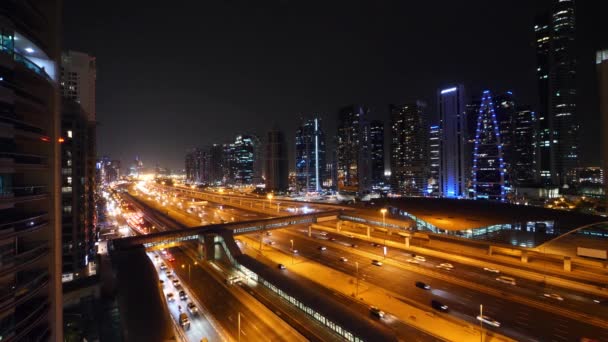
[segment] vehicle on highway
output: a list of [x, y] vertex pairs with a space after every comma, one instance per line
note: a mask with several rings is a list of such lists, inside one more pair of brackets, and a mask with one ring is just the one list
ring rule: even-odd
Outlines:
[[193, 315], [198, 314], [198, 309], [196, 305], [192, 302], [189, 302], [187, 305], [187, 310]]
[[324, 251], [327, 249], [325, 246], [322, 246], [318, 247], [319, 250]]
[[285, 270], [286, 268], [287, 267], [283, 264], [278, 264], [277, 267], [282, 270]]
[[167, 270], [166, 269], [165, 274], [169, 279], [173, 278], [173, 274], [171, 270]]
[[272, 232], [269, 231], [264, 234], [267, 236], [272, 236]]
[[431, 303], [432, 308], [433, 308], [436, 310], [444, 312], [448, 312], [449, 310], [448, 306], [436, 300], [432, 300]]
[[182, 287], [181, 283], [178, 283], [174, 285], [174, 287], [177, 291], [178, 290], [182, 289]]
[[484, 267], [483, 270], [489, 272], [496, 273], [500, 273], [500, 270], [494, 268]]
[[415, 259], [411, 258], [406, 260], [408, 263], [416, 264], [419, 264], [419, 261]]
[[356, 244], [351, 244], [351, 247], [356, 248], [359, 246]]
[[415, 281], [415, 286], [422, 289], [426, 290], [430, 290], [431, 288], [431, 286], [423, 282], [419, 281], [417, 281], [416, 283]]
[[165, 270], [167, 269], [167, 265], [165, 263], [161, 263], [160, 268], [161, 270]]
[[496, 278], [497, 281], [508, 284], [512, 285], [516, 285], [516, 280], [512, 277], [504, 276], [500, 276]]
[[174, 286], [176, 286], [180, 283], [179, 280], [180, 279], [173, 279], [172, 282]]
[[332, 241], [336, 241], [336, 238], [334, 237], [330, 237], [329, 240]]
[[180, 291], [179, 292], [179, 296], [181, 300], [186, 300], [188, 298], [186, 293], [184, 293], [186, 292], [182, 290]]
[[186, 313], [180, 313], [179, 317], [179, 321], [180, 325], [181, 326], [185, 329], [188, 329], [190, 326], [190, 322], [188, 317]]
[[297, 249], [293, 249], [292, 252], [294, 254], [298, 254], [299, 251]]
[[171, 257], [168, 257], [168, 261], [173, 262], [175, 261], [175, 258], [173, 256], [169, 256]]
[[323, 236], [327, 236], [329, 234], [326, 232], [322, 231], [318, 233]]
[[558, 294], [554, 293], [544, 293], [543, 296], [547, 298], [554, 299], [559, 301], [563, 301], [565, 299]]
[[605, 305], [608, 305], [608, 299], [603, 299], [597, 298], [593, 299], [593, 301], [595, 304]]
[[175, 297], [174, 299], [174, 294], [171, 292], [170, 292], [166, 294], [167, 298], [167, 299], [169, 302], [174, 301]]
[[164, 255], [168, 254], [166, 253], [168, 252], [164, 249], [161, 249], [161, 253]]
[[340, 261], [345, 262], [347, 262], [349, 260], [345, 257], [340, 257]]
[[451, 270], [455, 267], [450, 263], [441, 263], [435, 267], [440, 268], [447, 270]]
[[161, 278], [159, 281], [159, 286], [160, 284], [161, 288], [164, 288], [164, 282]]
[[371, 263], [376, 266], [381, 266], [384, 264], [381, 261], [377, 260], [372, 260]]
[[493, 319], [488, 316], [484, 315], [479, 315], [475, 317], [477, 318], [477, 320], [481, 321], [488, 324], [496, 327], [500, 327], [501, 323]]
[[374, 242], [372, 242], [371, 245], [373, 247], [378, 247], [381, 245]]
[[416, 256], [413, 258], [421, 262], [425, 262], [426, 260], [424, 256]]
[[274, 245], [277, 243], [274, 241], [269, 241], [268, 244], [270, 245]]
[[374, 306], [371, 306], [370, 309], [370, 313], [375, 316], [379, 318], [383, 318], [385, 315], [384, 311], [383, 311], [378, 308]]

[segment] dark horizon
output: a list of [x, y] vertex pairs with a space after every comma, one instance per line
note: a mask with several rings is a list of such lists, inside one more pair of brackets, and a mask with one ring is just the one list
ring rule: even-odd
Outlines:
[[[64, 48], [87, 52], [97, 58], [97, 82], [98, 154], [121, 160], [126, 168], [138, 154], [147, 166], [161, 165], [176, 170], [183, 169], [186, 149], [231, 141], [236, 134], [250, 132], [263, 136], [270, 124], [277, 124], [285, 133], [292, 152], [294, 133], [300, 116], [319, 113], [323, 116], [327, 138], [334, 136], [338, 108], [353, 103], [365, 104], [372, 109], [372, 118], [388, 121], [388, 105], [422, 100], [428, 103], [429, 124], [436, 121], [436, 93], [438, 88], [451, 83], [464, 83], [470, 96], [479, 95], [484, 88], [497, 93], [512, 89], [520, 104], [538, 108], [533, 26], [535, 13], [548, 1], [523, 2], [515, 6], [498, 6], [490, 2], [404, 4], [390, 1], [317, 5], [275, 1], [252, 5], [234, 1], [164, 7], [114, 1], [94, 4], [65, 0]], [[578, 112], [581, 122], [581, 165], [599, 165], [599, 117], [594, 59], [595, 50], [607, 42], [608, 36], [601, 37], [601, 4], [579, 2], [577, 6], [578, 82]]]

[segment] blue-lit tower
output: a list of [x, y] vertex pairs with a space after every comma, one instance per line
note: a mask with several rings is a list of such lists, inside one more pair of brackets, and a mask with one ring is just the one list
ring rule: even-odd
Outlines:
[[296, 156], [295, 160], [296, 180], [296, 190], [299, 192], [320, 192], [322, 189], [322, 184], [325, 177], [325, 169], [326, 165], [325, 152], [325, 139], [323, 131], [321, 127], [321, 119], [317, 117], [303, 120], [302, 125], [296, 130], [295, 144]]
[[475, 135], [475, 142], [473, 154], [473, 188], [475, 199], [486, 199], [491, 200], [504, 201], [506, 196], [505, 181], [505, 165], [503, 157], [503, 147], [501, 141], [501, 134], [490, 91], [486, 89], [483, 93], [477, 120], [477, 125]]
[[466, 139], [467, 135], [466, 118], [464, 98], [464, 86], [458, 85], [452, 87], [440, 89], [438, 93], [439, 116], [440, 122], [439, 127], [440, 141], [439, 152], [440, 150], [439, 173], [439, 188], [442, 197], [457, 198], [461, 198], [466, 197], [467, 166]]

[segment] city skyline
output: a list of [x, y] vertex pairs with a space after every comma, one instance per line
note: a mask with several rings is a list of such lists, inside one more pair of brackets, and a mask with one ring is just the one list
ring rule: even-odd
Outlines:
[[[66, 16], [66, 47], [87, 52], [99, 58], [104, 75], [100, 76], [99, 89], [100, 152], [122, 160], [131, 160], [138, 154], [150, 164], [158, 164], [175, 169], [183, 168], [182, 155], [188, 148], [218, 143], [247, 129], [261, 136], [265, 133], [259, 118], [278, 123], [280, 128], [287, 133], [295, 131], [298, 116], [320, 113], [328, 132], [335, 131], [335, 114], [344, 104], [361, 103], [371, 108], [371, 119], [388, 120], [387, 104], [420, 100], [428, 101], [430, 115], [438, 116], [434, 90], [448, 83], [461, 82], [474, 94], [488, 88], [499, 92], [512, 90], [519, 103], [531, 105], [534, 111], [537, 105], [536, 63], [533, 26], [536, 13], [546, 2], [520, 4], [518, 9], [492, 9], [486, 4], [472, 3], [460, 9], [449, 5], [435, 14], [434, 27], [421, 37], [414, 37], [399, 26], [385, 23], [355, 29], [347, 18], [379, 20], [406, 13], [400, 5], [388, 2], [369, 6], [353, 4], [344, 8], [350, 16], [337, 12], [340, 7], [329, 6], [325, 12], [316, 13], [313, 6], [302, 8], [277, 5], [268, 12], [254, 11], [251, 19], [243, 17], [246, 7], [237, 9], [231, 17], [232, 29], [211, 20], [205, 25], [214, 25], [207, 35], [209, 48], [205, 57], [193, 61], [189, 56], [200, 48], [188, 43], [200, 29], [176, 23], [179, 35], [172, 34], [171, 39], [193, 51], [170, 56], [159, 52], [141, 56], [154, 45], [144, 45], [149, 39], [132, 40], [130, 30], [121, 30], [111, 47], [93, 45], [92, 41], [101, 41], [100, 32], [84, 22], [94, 22], [109, 32], [122, 29], [117, 18], [132, 12], [130, 4], [119, 6], [118, 17], [112, 17], [105, 8], [79, 8], [80, 4], [69, 4], [67, 11], [78, 11], [78, 15]], [[583, 164], [592, 164], [599, 154], [599, 147], [592, 144], [598, 134], [598, 105], [592, 100], [595, 89], [594, 49], [588, 41], [597, 41], [595, 25], [596, 6], [581, 3], [576, 15], [584, 18], [577, 27], [579, 45], [578, 74], [583, 81], [579, 93], [582, 130], [586, 132], [581, 151]], [[461, 41], [460, 51], [470, 51], [461, 56], [449, 53], [456, 46], [443, 34], [459, 15], [458, 35], [473, 36], [499, 53], [488, 58], [475, 53], [475, 42]], [[153, 29], [154, 19], [162, 14], [150, 7], [143, 17], [129, 16], [137, 27]], [[412, 39], [419, 48], [414, 58], [402, 48], [389, 43], [392, 39]], [[285, 41], [282, 34], [263, 35], [273, 30], [276, 24], [299, 38], [293, 42]], [[153, 94], [150, 107], [135, 105], [145, 88]], [[206, 10], [210, 13], [227, 14], [233, 7], [217, 4]], [[409, 13], [418, 13], [421, 18], [434, 9], [417, 4]], [[474, 12], [466, 10], [470, 6], [490, 13], [477, 24]], [[177, 137], [161, 123], [170, 117], [176, 129], [184, 132]], [[348, 56], [348, 42], [363, 48], [359, 57]], [[323, 51], [323, 55], [310, 60], [294, 52]], [[152, 68], [163, 57], [170, 67], [165, 71]], [[121, 51], [120, 65], [111, 53], [113, 47]], [[219, 62], [230, 51], [239, 51], [238, 56]], [[203, 123], [206, 119], [219, 114], [212, 127]], [[429, 27], [417, 19], [408, 17], [414, 26]], [[245, 37], [258, 44], [246, 50]], [[345, 30], [332, 31], [334, 19]], [[138, 142], [123, 146], [130, 135]], [[175, 84], [177, 87], [153, 87], [154, 84]], [[120, 81], [109, 86], [107, 79], [117, 77]], [[143, 78], [124, 77], [133, 73], [141, 73]], [[232, 39], [236, 43], [227, 47], [223, 39]], [[289, 152], [294, 150], [293, 140], [288, 138]], [[244, 27], [254, 27], [251, 33], [242, 32]], [[239, 73], [224, 69], [231, 64]], [[142, 119], [149, 123], [144, 130], [141, 125]], [[185, 76], [185, 65], [193, 76]], [[274, 45], [280, 53], [270, 53]], [[324, 32], [335, 32], [323, 39]], [[514, 14], [522, 20], [510, 20]], [[324, 78], [323, 86], [316, 80]], [[260, 59], [262, 55], [270, 59], [266, 61]], [[185, 127], [182, 121], [192, 122]], [[290, 155], [290, 169], [294, 161]], [[487, 30], [479, 31], [482, 24]]]

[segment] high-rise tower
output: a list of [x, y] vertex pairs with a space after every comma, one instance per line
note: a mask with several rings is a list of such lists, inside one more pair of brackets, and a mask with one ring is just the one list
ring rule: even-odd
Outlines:
[[466, 197], [466, 184], [467, 178], [466, 173], [466, 142], [467, 136], [464, 97], [464, 87], [461, 85], [450, 87], [439, 90], [438, 97], [440, 124], [440, 186], [441, 196], [446, 197]]
[[487, 89], [483, 94], [479, 111], [475, 136], [475, 144], [473, 154], [473, 188], [475, 199], [484, 199], [504, 201], [506, 196], [505, 185], [505, 165], [503, 155], [503, 147], [501, 141], [501, 135], [497, 117], [495, 112], [493, 100], [490, 92]]
[[[63, 341], [61, 266], [62, 246], [60, 224], [61, 216], [60, 211], [61, 199], [59, 182], [61, 154], [59, 82], [61, 1], [41, 0], [37, 1], [0, 1], [0, 117], [2, 141], [0, 145], [0, 223], [0, 287], [2, 294], [0, 301], [0, 332], [2, 341]], [[64, 206], [63, 210], [72, 209]]]
[[322, 128], [321, 119], [316, 118], [303, 120], [302, 125], [297, 129], [295, 139], [295, 152], [296, 190], [303, 192], [320, 192], [325, 178], [326, 159], [325, 138]]
[[371, 158], [369, 138], [369, 125], [367, 121], [369, 110], [365, 107], [357, 105], [353, 105], [342, 109], [339, 113], [338, 120], [338, 133], [336, 139], [337, 155], [336, 153], [337, 183], [337, 189], [340, 191], [352, 192], [361, 194], [370, 190], [371, 186]]

